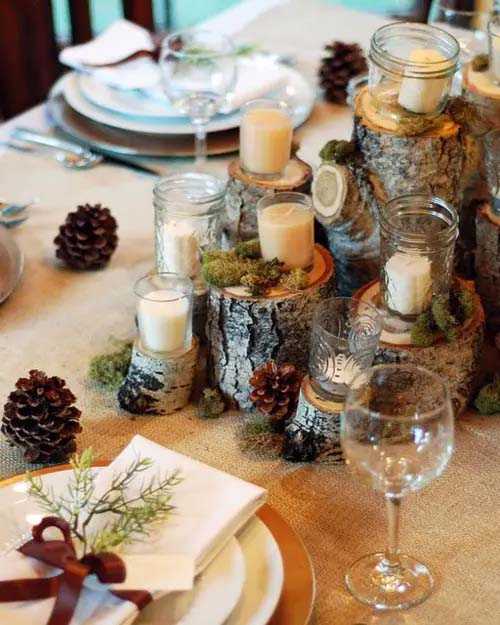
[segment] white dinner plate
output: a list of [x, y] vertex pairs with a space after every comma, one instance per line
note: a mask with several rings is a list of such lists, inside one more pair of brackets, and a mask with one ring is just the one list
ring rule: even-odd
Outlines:
[[[165, 135], [182, 134], [193, 134], [193, 126], [183, 118], [171, 118], [167, 120], [150, 120], [123, 116], [104, 109], [89, 101], [80, 90], [77, 73], [71, 72], [61, 78], [51, 90], [51, 94], [62, 92], [68, 104], [80, 114], [94, 121], [113, 127], [140, 133]], [[293, 111], [294, 128], [300, 125], [308, 118], [314, 103], [314, 91], [300, 73], [288, 67], [289, 80], [276, 95], [289, 103]], [[238, 110], [232, 113], [224, 115], [217, 115], [207, 126], [208, 133], [237, 128], [240, 122], [240, 111]]]

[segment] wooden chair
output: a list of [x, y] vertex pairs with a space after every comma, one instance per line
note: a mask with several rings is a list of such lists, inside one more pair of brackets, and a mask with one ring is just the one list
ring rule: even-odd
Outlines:
[[[9, 118], [44, 100], [51, 86], [63, 70], [57, 60], [58, 48], [55, 36], [51, 0], [0, 0], [0, 118]], [[82, 43], [92, 38], [91, 16], [88, 0], [68, 0], [71, 23], [71, 44]], [[153, 31], [154, 27], [152, 0], [122, 0], [124, 17]]]

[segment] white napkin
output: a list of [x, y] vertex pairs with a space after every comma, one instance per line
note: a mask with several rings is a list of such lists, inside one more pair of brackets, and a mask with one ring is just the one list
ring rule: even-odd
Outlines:
[[[119, 473], [139, 456], [151, 458], [154, 462], [141, 476], [140, 482], [179, 468], [183, 481], [173, 489], [172, 505], [177, 508], [145, 541], [125, 547], [120, 554], [130, 571], [134, 570], [125, 584], [113, 587], [148, 589], [155, 599], [175, 590], [186, 590], [192, 586], [194, 572], [201, 572], [266, 500], [265, 490], [163, 447], [137, 435], [109, 466], [100, 470], [96, 482], [96, 496], [108, 487], [113, 475]], [[71, 625], [122, 625], [138, 610], [134, 604], [120, 600], [103, 591], [91, 578], [87, 578]], [[55, 599], [41, 601], [0, 603], [0, 623], [12, 625], [45, 625]], [[46, 576], [59, 572], [14, 551], [0, 560], [0, 579]], [[101, 522], [89, 525], [91, 532], [101, 526]]]

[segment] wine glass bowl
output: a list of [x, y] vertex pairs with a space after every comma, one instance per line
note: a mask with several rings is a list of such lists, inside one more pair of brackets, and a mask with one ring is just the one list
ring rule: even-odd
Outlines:
[[389, 536], [386, 551], [363, 557], [354, 564], [346, 575], [346, 584], [353, 595], [362, 602], [376, 608], [389, 609], [407, 608], [424, 600], [432, 591], [432, 578], [426, 566], [408, 556], [400, 554], [398, 544], [399, 510], [403, 496], [424, 487], [443, 472], [451, 455], [453, 446], [453, 411], [448, 385], [437, 374], [413, 365], [394, 364], [376, 366], [359, 373], [352, 381], [341, 420], [341, 438], [346, 462], [360, 479], [376, 490], [384, 493], [389, 515]]

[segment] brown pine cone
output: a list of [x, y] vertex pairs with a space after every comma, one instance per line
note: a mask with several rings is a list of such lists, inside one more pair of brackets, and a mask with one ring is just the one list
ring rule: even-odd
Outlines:
[[72, 268], [79, 269], [100, 269], [108, 263], [117, 246], [118, 238], [116, 234], [117, 228], [117, 223], [108, 208], [103, 208], [100, 203], [94, 206], [87, 204], [78, 206], [76, 211], [68, 214], [64, 224], [60, 226], [58, 235], [54, 240], [56, 247], [56, 256]]
[[292, 417], [296, 408], [301, 382], [303, 376], [289, 363], [278, 364], [273, 360], [269, 360], [258, 367], [252, 374], [249, 381], [250, 385], [254, 387], [249, 396], [257, 411], [268, 415], [271, 419], [271, 424], [276, 431], [283, 431], [286, 421]]
[[1, 430], [11, 444], [16, 446], [20, 449], [25, 460], [40, 463], [55, 463], [65, 461], [76, 449], [75, 435], [82, 429], [79, 423], [81, 411], [72, 405], [76, 399], [72, 392], [65, 386], [65, 381], [58, 377], [47, 377], [43, 371], [31, 370], [28, 378], [21, 378], [17, 381], [15, 390], [10, 394], [7, 402], [4, 406], [4, 413]]
[[320, 85], [324, 91], [324, 97], [326, 101], [342, 104], [346, 103], [348, 81], [353, 77], [367, 71], [367, 63], [361, 48], [358, 44], [349, 44], [338, 41], [336, 41], [331, 44], [325, 46], [325, 50], [330, 55], [322, 58], [318, 74]]

